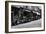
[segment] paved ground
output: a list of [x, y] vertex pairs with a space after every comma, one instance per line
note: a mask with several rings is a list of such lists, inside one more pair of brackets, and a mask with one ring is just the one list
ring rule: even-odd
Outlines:
[[28, 28], [39, 27], [41, 26], [41, 19], [37, 20], [30, 22], [22, 24], [16, 25], [17, 26], [12, 26], [12, 28]]

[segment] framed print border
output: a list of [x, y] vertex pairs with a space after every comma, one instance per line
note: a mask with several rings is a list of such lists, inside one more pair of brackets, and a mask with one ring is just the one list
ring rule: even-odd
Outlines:
[[[28, 2], [16, 1], [5, 1], [5, 32], [8, 33], [15, 33], [26, 32], [34, 32], [37, 31], [35, 32], [40, 31], [45, 31], [45, 3], [35, 2]], [[8, 12], [9, 8], [8, 10], [9, 4], [9, 2], [16, 3], [27, 3], [31, 4], [29, 3], [34, 4], [43, 4], [44, 6], [44, 29], [42, 30], [33, 30], [25, 31], [21, 31], [9, 32], [8, 29], [8, 24], [10, 23], [8, 23], [9, 11]]]

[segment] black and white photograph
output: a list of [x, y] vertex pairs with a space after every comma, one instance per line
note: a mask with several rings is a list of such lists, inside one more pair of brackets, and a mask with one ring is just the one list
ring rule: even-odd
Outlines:
[[26, 28], [37, 27], [41, 27], [41, 7], [39, 6], [29, 6], [17, 5], [12, 5], [11, 8], [11, 27], [14, 28]]
[[22, 2], [24, 3], [20, 2], [21, 3], [17, 2], [9, 2], [8, 10], [9, 8], [8, 12], [9, 12], [8, 24], [9, 22], [8, 27], [9, 30], [7, 31], [11, 32], [22, 31], [30, 31], [35, 30], [33, 31], [38, 30], [44, 30], [44, 4], [40, 3], [42, 4], [32, 3], [28, 3], [24, 2], [26, 3]]

